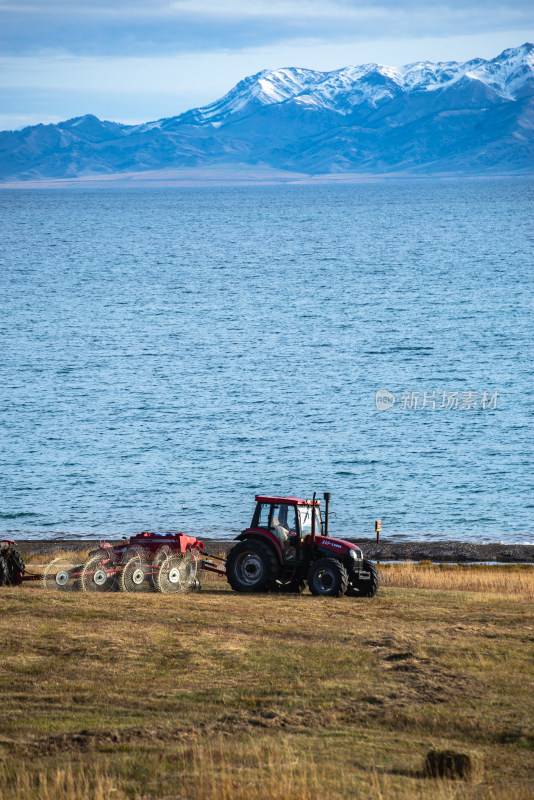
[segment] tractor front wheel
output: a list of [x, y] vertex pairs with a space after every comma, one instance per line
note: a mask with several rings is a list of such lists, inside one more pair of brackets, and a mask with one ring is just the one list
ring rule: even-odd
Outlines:
[[279, 566], [274, 551], [266, 544], [254, 540], [242, 541], [232, 549], [228, 555], [226, 562], [226, 573], [228, 582], [234, 591], [247, 593], [269, 591], [275, 584], [279, 571]]
[[342, 562], [334, 558], [320, 558], [311, 565], [308, 575], [308, 583], [311, 593], [315, 595], [339, 597], [345, 594], [347, 590], [349, 582], [349, 578], [348, 573]]
[[349, 588], [347, 592], [348, 596], [370, 597], [374, 597], [378, 590], [380, 583], [379, 573], [375, 565], [371, 562], [364, 560], [362, 565], [364, 573], [370, 577], [361, 577], [359, 572], [351, 579]]

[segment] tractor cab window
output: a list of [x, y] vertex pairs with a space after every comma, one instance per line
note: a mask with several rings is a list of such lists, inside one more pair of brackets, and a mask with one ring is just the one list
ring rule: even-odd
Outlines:
[[257, 521], [256, 523], [257, 527], [267, 529], [269, 528], [270, 504], [261, 503], [257, 512]]
[[[298, 506], [299, 519], [300, 521], [301, 536], [304, 537], [311, 534], [312, 524], [312, 506]], [[316, 535], [322, 535], [322, 522], [319, 508], [315, 508], [316, 517], [315, 530]]]
[[285, 546], [288, 542], [296, 533], [296, 527], [295, 506], [284, 504], [277, 505], [273, 504], [272, 509], [271, 523], [270, 530], [275, 535], [282, 546]]

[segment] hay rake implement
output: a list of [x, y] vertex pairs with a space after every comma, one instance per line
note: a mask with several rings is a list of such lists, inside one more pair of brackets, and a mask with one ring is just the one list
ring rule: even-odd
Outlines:
[[200, 575], [203, 570], [225, 575], [224, 565], [218, 566], [212, 559], [224, 562], [214, 556], [205, 556], [203, 542], [185, 534], [173, 534], [165, 535], [143, 532], [118, 545], [102, 542], [97, 550], [92, 551], [82, 564], [75, 564], [60, 556], [48, 564], [41, 575], [27, 572], [20, 554], [11, 547], [12, 541], [5, 540], [1, 557], [6, 567], [0, 574], [1, 584], [19, 585], [28, 581], [41, 581], [44, 588], [67, 592], [73, 591], [88, 592], [156, 592], [168, 594], [197, 591], [201, 589]]

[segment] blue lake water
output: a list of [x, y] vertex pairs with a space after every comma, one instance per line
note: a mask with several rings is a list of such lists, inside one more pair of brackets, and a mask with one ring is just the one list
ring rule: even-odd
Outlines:
[[[248, 525], [256, 492], [310, 496], [313, 490], [333, 492], [331, 533], [373, 537], [374, 519], [382, 518], [382, 537], [534, 542], [534, 493], [531, 480], [533, 403], [532, 252], [532, 181], [474, 181], [315, 186], [78, 190], [5, 190], [0, 192], [0, 411], [0, 532], [21, 538], [124, 535], [145, 530], [186, 530], [198, 535], [226, 538]], [[376, 390], [391, 392], [395, 401], [387, 411], [376, 408]]]

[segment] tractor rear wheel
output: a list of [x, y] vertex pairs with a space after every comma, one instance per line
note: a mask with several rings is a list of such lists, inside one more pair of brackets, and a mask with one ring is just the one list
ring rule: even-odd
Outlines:
[[0, 556], [0, 586], [4, 586], [9, 584], [9, 572], [7, 564], [4, 558]]
[[13, 549], [9, 550], [8, 564], [9, 576], [11, 583], [16, 584], [19, 580], [19, 576], [24, 574], [25, 570], [25, 564], [23, 559], [19, 552]]
[[358, 573], [351, 579], [349, 588], [347, 592], [348, 596], [370, 597], [374, 597], [378, 590], [380, 583], [379, 573], [375, 565], [371, 561], [364, 560], [362, 566], [364, 572], [369, 573], [370, 578], [360, 578]]
[[317, 595], [339, 597], [345, 594], [347, 590], [349, 582], [349, 578], [348, 573], [342, 562], [337, 559], [325, 557], [317, 560], [311, 566], [308, 575], [308, 583], [310, 591], [313, 595]]
[[268, 591], [273, 588], [279, 573], [279, 565], [275, 553], [267, 544], [254, 540], [245, 540], [234, 547], [228, 555], [226, 562], [226, 573], [228, 582], [234, 591], [247, 593]]

